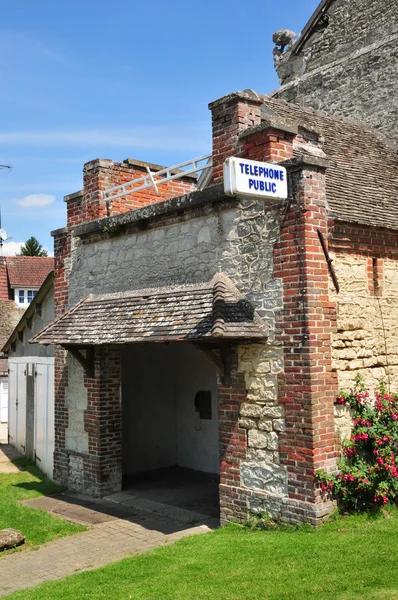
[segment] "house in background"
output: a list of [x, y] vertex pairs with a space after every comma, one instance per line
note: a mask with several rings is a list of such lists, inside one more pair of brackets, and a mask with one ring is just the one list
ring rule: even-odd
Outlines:
[[[20, 320], [24, 312], [31, 302], [45, 279], [54, 268], [54, 259], [49, 257], [34, 257], [17, 256], [13, 257], [0, 257], [0, 348], [4, 345]], [[0, 352], [0, 442], [8, 442], [8, 362], [6, 354]]]
[[54, 268], [54, 259], [49, 257], [38, 257], [16, 256], [14, 257], [5, 257], [8, 285], [8, 291], [10, 299], [13, 299], [16, 305], [21, 308], [27, 308], [35, 296], [37, 292], [48, 275]]

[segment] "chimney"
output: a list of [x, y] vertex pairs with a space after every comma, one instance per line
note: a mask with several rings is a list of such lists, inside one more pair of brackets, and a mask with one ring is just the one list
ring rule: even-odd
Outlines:
[[209, 108], [212, 113], [213, 169], [212, 184], [220, 183], [223, 179], [223, 164], [226, 159], [231, 156], [241, 156], [242, 147], [242, 143], [239, 136], [247, 129], [261, 124], [261, 106], [264, 100], [254, 92], [236, 92], [221, 98], [209, 104]]
[[235, 156], [263, 162], [282, 162], [293, 158], [293, 141], [298, 132], [297, 124], [283, 120], [267, 107], [263, 97], [250, 90], [243, 92], [237, 92], [224, 97], [211, 103], [209, 107], [212, 112], [213, 140], [213, 171], [212, 184], [220, 183], [223, 179], [223, 163], [228, 157]]

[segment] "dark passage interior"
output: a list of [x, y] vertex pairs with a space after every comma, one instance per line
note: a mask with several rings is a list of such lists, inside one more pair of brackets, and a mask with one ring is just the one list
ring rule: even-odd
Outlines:
[[139, 505], [144, 502], [156, 508], [169, 507], [216, 517], [219, 513], [218, 477], [219, 463], [217, 382], [215, 369], [204, 357], [202, 353], [189, 344], [129, 345], [122, 352], [123, 488], [131, 498], [130, 505]]

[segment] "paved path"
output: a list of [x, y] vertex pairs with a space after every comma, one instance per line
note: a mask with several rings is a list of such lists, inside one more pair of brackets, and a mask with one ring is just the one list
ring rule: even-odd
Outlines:
[[[14, 591], [36, 586], [43, 582], [58, 579], [84, 571], [91, 570], [162, 545], [172, 543], [185, 536], [207, 532], [218, 525], [218, 521], [210, 516], [163, 502], [156, 502], [122, 493], [113, 495], [107, 500], [98, 501], [75, 495], [63, 495], [35, 498], [24, 503], [32, 507], [48, 511], [55, 515], [90, 527], [86, 531], [44, 544], [37, 550], [26, 549], [0, 557], [0, 597], [6, 596]], [[0, 473], [18, 472], [17, 468], [10, 461], [20, 457], [10, 446], [0, 445]]]
[[11, 460], [12, 461], [22, 457], [22, 455], [16, 451], [13, 447], [7, 444], [0, 444], [0, 473], [13, 473], [21, 471], [19, 468], [12, 464]]
[[[174, 542], [186, 536], [210, 531], [206, 525], [188, 528], [180, 522], [174, 522], [166, 518], [149, 518], [143, 520], [142, 524], [129, 519], [115, 519], [95, 526], [87, 531], [51, 542], [45, 544], [35, 551], [26, 550], [8, 555], [0, 559], [0, 596], [5, 596], [17, 590], [35, 586], [45, 581], [54, 580], [83, 571], [91, 570], [136, 554], [142, 553], [158, 546]], [[169, 529], [170, 533], [163, 533]]]

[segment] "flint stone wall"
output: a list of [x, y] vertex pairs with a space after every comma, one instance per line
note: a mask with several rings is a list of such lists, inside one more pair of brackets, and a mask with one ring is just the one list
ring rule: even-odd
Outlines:
[[398, 138], [398, 99], [395, 92], [398, 61], [398, 14], [396, 0], [385, 0], [381, 3], [374, 0], [334, 0], [327, 12], [330, 21], [325, 28], [320, 27], [310, 37], [296, 55], [290, 50], [276, 59], [276, 67], [282, 87], [275, 92], [276, 97], [312, 108], [363, 122], [376, 128], [389, 137]]
[[[282, 407], [278, 407], [277, 376], [283, 369], [283, 349], [274, 342], [275, 313], [282, 308], [282, 283], [273, 276], [273, 244], [279, 240], [279, 216], [275, 211], [265, 210], [263, 201], [241, 200], [235, 208], [209, 214], [188, 220], [175, 220], [152, 229], [118, 237], [74, 238], [72, 245], [72, 255], [69, 264], [69, 302], [71, 306], [88, 294], [124, 291], [150, 287], [207, 281], [219, 270], [226, 273], [253, 304], [258, 312], [269, 323], [270, 335], [268, 344], [247, 345], [239, 348], [239, 371], [244, 373], [247, 390], [247, 402], [242, 404], [241, 424], [248, 432], [248, 456], [241, 468], [241, 485], [251, 490], [262, 490], [285, 496], [287, 492], [287, 470], [279, 465], [279, 433], [285, 426]], [[86, 452], [87, 444], [82, 427], [86, 396], [83, 384], [83, 373], [79, 366], [71, 365], [69, 371], [72, 377], [70, 385], [75, 388], [79, 406], [69, 405], [69, 423], [67, 438], [69, 447], [75, 446], [77, 452]], [[78, 472], [70, 474], [77, 490], [81, 484]], [[76, 462], [70, 461], [70, 468], [81, 469], [81, 459], [76, 456]]]

